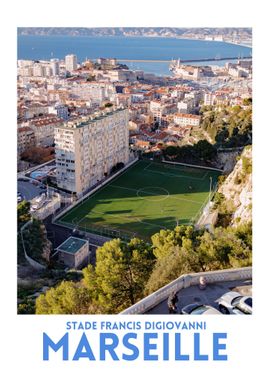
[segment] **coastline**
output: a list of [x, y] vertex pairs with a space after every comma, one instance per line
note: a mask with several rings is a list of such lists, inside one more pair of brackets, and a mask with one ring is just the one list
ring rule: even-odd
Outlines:
[[230, 44], [245, 47], [253, 49], [252, 48], [252, 43], [251, 45], [242, 43], [238, 43], [231, 41], [225, 41], [207, 40], [199, 38], [195, 38], [190, 37], [186, 38], [181, 36], [174, 36], [146, 35], [79, 35], [57, 34], [18, 34], [18, 37], [22, 37], [20, 36], [27, 37], [36, 37], [34, 36], [43, 37], [70, 37], [75, 38], [79, 37], [92, 38], [110, 38], [110, 37], [114, 38], [118, 37], [119, 38], [156, 38], [177, 39], [186, 40], [208, 42], [217, 42]]

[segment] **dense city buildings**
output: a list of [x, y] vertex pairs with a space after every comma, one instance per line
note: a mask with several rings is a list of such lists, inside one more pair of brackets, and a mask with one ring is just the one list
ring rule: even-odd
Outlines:
[[130, 134], [129, 142], [135, 150], [144, 150], [156, 151], [160, 150], [160, 144], [177, 144], [193, 142], [193, 128], [199, 128], [201, 119], [200, 112], [202, 105], [213, 107], [243, 105], [243, 99], [251, 97], [252, 60], [239, 59], [236, 63], [227, 62], [224, 66], [194, 66], [182, 64], [180, 60], [171, 63], [172, 71], [172, 77], [160, 77], [137, 70], [130, 70], [124, 65], [119, 64], [115, 58], [100, 58], [95, 61], [87, 60], [78, 64], [76, 55], [71, 54], [66, 56], [64, 60], [53, 58], [48, 61], [18, 60], [18, 144], [19, 160], [22, 153], [34, 146], [39, 146], [43, 147], [54, 146], [54, 129], [69, 121], [78, 120], [84, 116], [89, 117], [97, 112], [104, 112], [104, 108], [107, 104], [113, 107], [123, 107], [128, 109], [128, 123]]

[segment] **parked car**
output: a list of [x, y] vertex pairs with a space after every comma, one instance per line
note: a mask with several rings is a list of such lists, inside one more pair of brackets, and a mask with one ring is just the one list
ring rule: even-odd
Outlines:
[[23, 199], [23, 198], [20, 192], [17, 192], [17, 201], [18, 203], [22, 201]]
[[18, 178], [18, 181], [25, 182], [29, 182], [29, 179], [25, 178]]
[[209, 305], [206, 305], [198, 303], [192, 303], [194, 304], [190, 304], [182, 308], [181, 314], [191, 314], [195, 315], [212, 314], [222, 314], [222, 313], [213, 307]]
[[224, 314], [252, 314], [252, 297], [250, 296], [242, 296], [241, 294], [237, 292], [232, 291], [226, 293], [219, 298], [218, 303], [219, 310]]

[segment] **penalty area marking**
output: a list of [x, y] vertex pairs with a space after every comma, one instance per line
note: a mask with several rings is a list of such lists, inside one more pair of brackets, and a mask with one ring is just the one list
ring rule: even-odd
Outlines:
[[[111, 218], [114, 219], [126, 220], [130, 222], [134, 222], [134, 221], [139, 223], [149, 225], [166, 229], [167, 227], [158, 224], [142, 221], [140, 218], [130, 214], [123, 214], [119, 215], [110, 215]], [[101, 216], [105, 216], [105, 213], [100, 212], [92, 210], [91, 209], [91, 213]], [[89, 218], [85, 217], [81, 219], [80, 222], [80, 224], [83, 219], [87, 219]], [[91, 224], [90, 223], [89, 226], [91, 229]], [[85, 226], [86, 228], [86, 225], [82, 225], [82, 227]], [[92, 224], [94, 227], [95, 225], [96, 224]]]
[[181, 175], [175, 174], [168, 172], [164, 172], [156, 170], [147, 169], [143, 169], [144, 171], [153, 173], [169, 177], [174, 178], [185, 178], [193, 180], [202, 181], [203, 181], [205, 177], [196, 178], [196, 177]]

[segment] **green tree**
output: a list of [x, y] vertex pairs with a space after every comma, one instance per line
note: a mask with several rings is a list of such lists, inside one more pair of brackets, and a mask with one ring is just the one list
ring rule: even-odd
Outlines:
[[24, 229], [22, 233], [20, 231], [24, 224], [31, 220], [30, 207], [30, 203], [26, 201], [23, 201], [18, 204], [17, 209], [17, 221], [18, 225], [17, 238], [17, 246], [19, 263], [25, 261], [24, 255], [24, 251], [22, 241], [23, 236], [24, 246], [26, 251], [28, 255], [34, 258], [40, 259], [43, 252], [43, 249], [46, 243], [46, 231], [44, 226], [42, 222], [36, 219], [33, 219], [31, 224], [30, 224]]
[[203, 159], [204, 160], [210, 160], [214, 158], [216, 156], [217, 152], [216, 148], [206, 140], [200, 140], [194, 147], [195, 151], [199, 158]]
[[176, 146], [168, 146], [167, 148], [166, 146], [165, 152], [164, 150], [165, 155], [170, 156], [176, 156], [178, 154], [178, 150]]
[[30, 208], [30, 202], [24, 200], [17, 205], [17, 216], [18, 228], [19, 228], [24, 224], [31, 219]]
[[39, 296], [36, 301], [36, 314], [87, 314], [91, 303], [91, 299], [88, 290], [84, 287], [71, 281], [62, 281], [57, 287], [49, 289], [46, 293]]
[[219, 144], [219, 146], [224, 144], [227, 140], [229, 136], [229, 132], [228, 129], [224, 128], [218, 132], [215, 138], [215, 140], [217, 144], [218, 146]]
[[202, 231], [195, 231], [194, 226], [189, 226], [181, 225], [172, 230], [162, 230], [158, 233], [155, 234], [151, 237], [153, 245], [153, 252], [156, 257], [160, 259], [174, 252], [175, 245], [181, 247], [183, 243], [184, 238], [192, 240], [190, 241], [195, 241], [196, 237], [200, 235]]
[[173, 231], [161, 231], [152, 237], [155, 254], [158, 258], [154, 268], [145, 288], [145, 295], [149, 294], [153, 292], [177, 278], [183, 274], [194, 272], [217, 270], [234, 267], [240, 267], [252, 265], [252, 232], [251, 225], [247, 224], [238, 227], [216, 228], [212, 234], [205, 230], [201, 231], [193, 231], [189, 228], [186, 234], [183, 225], [178, 233], [175, 231], [178, 227]]
[[23, 302], [18, 305], [18, 314], [35, 314], [35, 304], [34, 300], [29, 299], [25, 299]]
[[143, 295], [143, 291], [152, 269], [155, 259], [152, 253], [151, 246], [141, 240], [135, 238], [128, 243], [123, 242], [119, 239], [115, 239], [105, 243], [102, 247], [98, 248], [96, 256], [96, 264], [95, 269], [91, 266], [83, 270], [84, 278], [84, 282], [93, 298], [94, 303], [98, 304], [108, 313], [116, 313], [130, 306], [139, 300]]
[[174, 248], [171, 253], [157, 260], [156, 264], [147, 283], [145, 287], [144, 294], [147, 295], [152, 293], [180, 276], [182, 271], [182, 259], [178, 251], [180, 249], [175, 247]]

